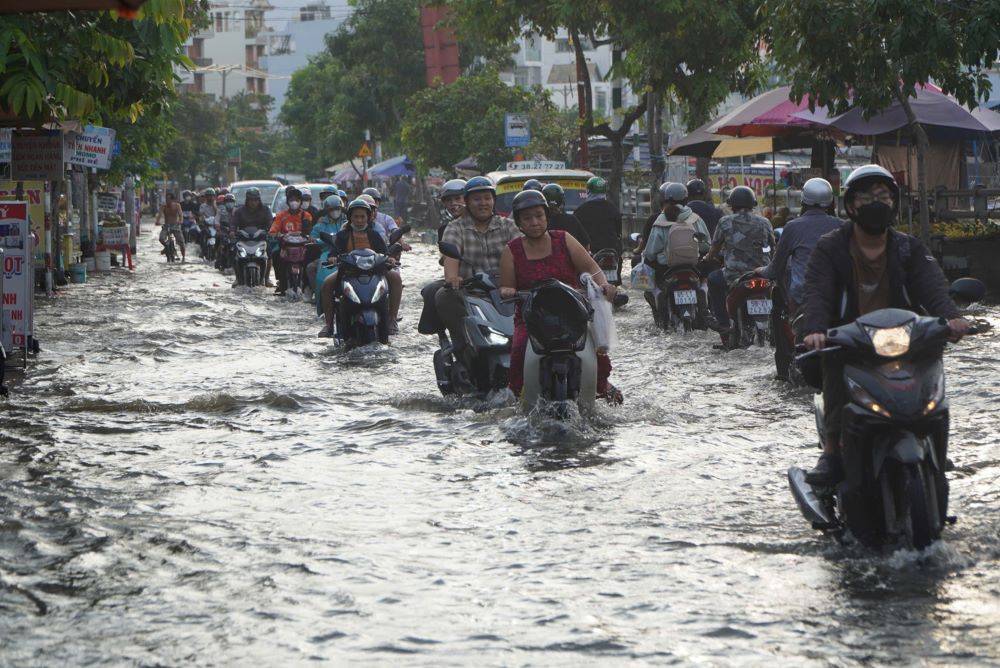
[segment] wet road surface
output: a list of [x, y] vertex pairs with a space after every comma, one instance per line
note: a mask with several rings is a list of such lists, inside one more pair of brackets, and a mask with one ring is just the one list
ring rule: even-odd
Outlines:
[[431, 362], [434, 340], [416, 333], [420, 284], [437, 275], [435, 249], [419, 243], [405, 258], [403, 322], [391, 348], [347, 353], [315, 335], [321, 324], [309, 307], [238, 289], [199, 259], [168, 267], [145, 235], [137, 272], [96, 276], [38, 304], [36, 327], [44, 351], [0, 410], [0, 665], [11, 666], [92, 665], [178, 666], [293, 665], [546, 665], [1000, 665], [1000, 399], [998, 338], [986, 336], [957, 345], [946, 355], [952, 413], [952, 507], [960, 520], [924, 558], [910, 553], [875, 556], [839, 546], [808, 528], [789, 495], [783, 473], [791, 464], [810, 464], [816, 456], [809, 394], [773, 380], [770, 350], [714, 351], [714, 335], [666, 336], [656, 332], [641, 297], [620, 313], [613, 379], [626, 394], [626, 404], [564, 427], [523, 415], [502, 398], [489, 405], [445, 400], [436, 392]]

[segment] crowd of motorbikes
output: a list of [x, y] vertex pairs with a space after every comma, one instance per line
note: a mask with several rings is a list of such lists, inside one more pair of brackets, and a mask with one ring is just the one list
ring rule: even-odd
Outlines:
[[[807, 485], [803, 469], [789, 469], [789, 483], [802, 512], [815, 528], [841, 536], [848, 532], [867, 546], [905, 545], [920, 549], [929, 545], [954, 518], [948, 514], [948, 405], [944, 390], [942, 356], [949, 330], [940, 320], [898, 310], [877, 311], [830, 332], [827, 349], [797, 356], [795, 326], [785, 308], [780, 284], [751, 272], [730, 283], [725, 303], [734, 324], [719, 347], [728, 349], [775, 346], [778, 376], [820, 390], [817, 360], [825, 354], [840, 354], [847, 360], [843, 371], [852, 400], [844, 410], [845, 432], [856, 446], [845, 460], [846, 482], [825, 490]], [[592, 407], [596, 397], [597, 362], [591, 327], [593, 307], [580, 292], [556, 280], [545, 281], [507, 301], [500, 297], [498, 276], [480, 273], [462, 281], [467, 310], [460, 347], [442, 330], [433, 363], [438, 388], [443, 395], [484, 397], [507, 388], [515, 303], [520, 302], [529, 337], [521, 402], [529, 410], [537, 404], [557, 406], [556, 416], [566, 416], [566, 406]], [[246, 228], [220, 238], [213, 219], [184, 218], [184, 237], [223, 272], [234, 271], [238, 283], [252, 288], [264, 283], [269, 243], [279, 244], [289, 299], [307, 298], [316, 288], [309, 285], [305, 265], [324, 243], [333, 246], [333, 238], [324, 232], [318, 243], [295, 232], [272, 240], [263, 229]], [[392, 233], [388, 255], [367, 249], [353, 251], [321, 265], [318, 281], [333, 272], [340, 272], [338, 337], [349, 348], [389, 341], [387, 272], [395, 269], [407, 225]], [[673, 267], [654, 285], [644, 285], [657, 326], [670, 333], [707, 329], [708, 315], [705, 277], [714, 266], [699, 265]], [[615, 250], [601, 249], [593, 254], [610, 282], [622, 285], [620, 258]], [[973, 302], [983, 298], [983, 284], [965, 278], [952, 286], [954, 299]], [[463, 262], [460, 249], [442, 241], [440, 254]], [[817, 394], [815, 411], [822, 443], [822, 402]]]

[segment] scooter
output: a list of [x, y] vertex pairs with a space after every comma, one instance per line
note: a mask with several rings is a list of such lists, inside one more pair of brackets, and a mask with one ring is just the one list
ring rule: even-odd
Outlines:
[[282, 236], [280, 242], [282, 264], [286, 273], [286, 295], [290, 301], [297, 301], [301, 298], [304, 285], [304, 276], [306, 252], [306, 246], [311, 242], [308, 238], [298, 233], [290, 233]]
[[521, 397], [522, 407], [530, 411], [541, 399], [557, 403], [556, 410], [559, 417], [566, 418], [568, 402], [576, 402], [581, 409], [593, 409], [597, 391], [597, 356], [590, 329], [594, 309], [580, 292], [555, 279], [547, 279], [526, 292], [519, 292], [517, 297], [522, 303], [522, 312], [528, 333], [529, 343], [526, 350], [524, 366], [524, 384]]
[[[607, 248], [596, 251], [592, 256], [598, 266], [603, 272], [608, 282], [620, 288], [622, 284], [620, 266], [621, 268], [621, 257], [615, 249], [611, 248]], [[613, 304], [613, 308], [619, 308], [627, 304], [629, 300], [629, 295], [624, 291], [620, 291], [616, 293]]]
[[656, 300], [659, 325], [665, 330], [670, 331], [681, 330], [687, 334], [695, 329], [706, 330], [707, 302], [705, 292], [701, 289], [702, 279], [697, 269], [690, 267], [679, 267], [668, 272], [661, 282]]
[[[508, 386], [514, 305], [501, 300], [497, 276], [479, 272], [462, 283], [469, 315], [465, 318], [463, 327], [464, 345], [456, 358], [453, 344], [445, 332], [439, 333], [439, 348], [435, 351], [433, 361], [438, 388], [445, 397], [450, 394], [483, 396]], [[440, 252], [447, 257], [464, 262], [458, 247], [442, 241], [439, 245]]]
[[235, 271], [239, 283], [248, 287], [256, 287], [262, 284], [267, 257], [267, 230], [250, 227], [236, 231], [236, 248]]
[[[789, 487], [802, 513], [815, 529], [841, 537], [848, 532], [859, 542], [873, 548], [898, 546], [922, 550], [940, 537], [943, 527], [955, 521], [948, 513], [949, 484], [945, 474], [949, 469], [948, 450], [949, 406], [945, 394], [942, 355], [951, 332], [946, 320], [897, 309], [884, 309], [864, 315], [852, 323], [827, 331], [827, 347], [795, 358], [806, 380], [815, 388], [821, 388], [820, 356], [837, 354], [844, 359], [843, 378], [850, 400], [841, 411], [842, 455], [845, 479], [833, 488], [814, 488], [805, 481], [805, 470], [794, 467], [788, 470]], [[817, 394], [814, 404], [821, 445], [824, 439], [822, 396]]]
[[389, 341], [388, 313], [389, 287], [385, 275], [395, 264], [390, 261], [392, 253], [401, 251], [400, 238], [411, 229], [406, 224], [390, 234], [389, 254], [383, 255], [368, 249], [357, 250], [338, 256], [337, 263], [339, 275], [337, 333], [337, 337], [343, 340], [347, 350], [377, 342], [387, 345]]
[[770, 317], [773, 306], [771, 297], [772, 281], [757, 275], [753, 272], [747, 272], [730, 285], [726, 305], [733, 324], [729, 337], [728, 346], [731, 349], [751, 347], [755, 341], [758, 346], [762, 346], [771, 340]]
[[196, 241], [197, 231], [197, 223], [194, 214], [189, 211], [183, 211], [182, 216], [182, 231], [184, 239], [186, 245], [189, 245]]
[[207, 217], [201, 222], [199, 235], [201, 255], [205, 260], [214, 261], [215, 257], [217, 240], [215, 222], [215, 217]]

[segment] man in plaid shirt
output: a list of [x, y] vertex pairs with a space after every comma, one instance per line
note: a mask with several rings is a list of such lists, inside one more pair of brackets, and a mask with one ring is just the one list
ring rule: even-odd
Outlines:
[[497, 216], [494, 212], [496, 190], [491, 180], [485, 177], [475, 177], [466, 184], [464, 193], [466, 211], [464, 216], [449, 223], [440, 241], [456, 245], [465, 261], [448, 258], [444, 259], [444, 286], [436, 292], [435, 301], [439, 316], [451, 334], [452, 344], [457, 352], [465, 345], [462, 330], [464, 318], [469, 315], [464, 293], [461, 289], [462, 280], [479, 273], [499, 274], [501, 253], [510, 240], [521, 235], [512, 219]]

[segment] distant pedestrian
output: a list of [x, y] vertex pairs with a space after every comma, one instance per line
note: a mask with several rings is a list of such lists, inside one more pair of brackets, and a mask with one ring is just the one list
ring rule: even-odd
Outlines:
[[408, 210], [408, 205], [411, 189], [408, 177], [402, 177], [397, 180], [393, 190], [393, 200], [396, 217], [405, 222]]

